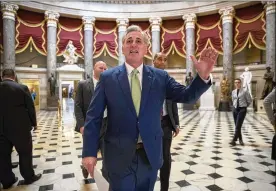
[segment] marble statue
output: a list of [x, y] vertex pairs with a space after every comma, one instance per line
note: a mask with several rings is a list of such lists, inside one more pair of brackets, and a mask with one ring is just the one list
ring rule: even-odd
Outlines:
[[193, 80], [193, 76], [191, 75], [191, 71], [190, 73], [189, 71], [188, 76], [186, 76], [185, 81], [187, 87], [189, 85], [189, 83], [190, 85]]
[[73, 64], [77, 62], [78, 60], [78, 56], [76, 54], [76, 49], [78, 49], [74, 46], [72, 41], [70, 39], [69, 41], [63, 54], [63, 55], [65, 59], [63, 62], [70, 64]]
[[56, 80], [53, 73], [52, 72], [50, 79], [49, 77], [48, 81], [50, 84], [50, 94], [51, 96], [55, 96], [55, 92]]
[[243, 88], [247, 90], [251, 96], [252, 97], [251, 87], [252, 73], [250, 72], [248, 67], [246, 67], [244, 72], [240, 75], [240, 77], [243, 81]]
[[222, 81], [221, 82], [220, 86], [221, 90], [221, 101], [229, 101], [230, 95], [230, 85], [228, 79], [224, 76]]
[[265, 73], [263, 78], [265, 81], [264, 89], [263, 90], [262, 95], [262, 99], [263, 99], [272, 91], [273, 87], [273, 81], [274, 73], [270, 71], [271, 69], [271, 67], [267, 66], [269, 67], [266, 67], [267, 72]]

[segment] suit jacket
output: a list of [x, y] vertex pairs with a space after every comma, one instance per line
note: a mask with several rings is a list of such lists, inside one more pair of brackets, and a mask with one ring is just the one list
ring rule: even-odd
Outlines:
[[87, 111], [93, 95], [94, 93], [94, 84], [92, 78], [82, 81], [79, 82], [76, 94], [75, 100], [74, 111], [76, 120], [76, 124], [75, 131], [80, 132], [80, 128], [84, 126], [84, 124], [86, 116]]
[[195, 103], [198, 99], [210, 86], [211, 82], [207, 84], [198, 76], [193, 81], [190, 86], [186, 87], [178, 83], [164, 71], [159, 69], [144, 65], [143, 70], [141, 99], [139, 116], [137, 116], [131, 96], [130, 85], [125, 64], [108, 70], [102, 73], [99, 81], [94, 93], [94, 98], [89, 107], [86, 118], [84, 132], [83, 157], [88, 157], [90, 156], [97, 157], [97, 151], [103, 114], [106, 106], [107, 108], [109, 121], [106, 133], [104, 139], [104, 161], [107, 171], [111, 173], [122, 174], [130, 164], [135, 153], [139, 133], [140, 133], [146, 153], [152, 168], [159, 169], [163, 163], [162, 142], [163, 132], [161, 126], [160, 114], [165, 98], [169, 99], [175, 102], [191, 103]]
[[32, 127], [37, 126], [36, 115], [34, 104], [31, 95], [27, 86], [18, 83], [11, 80], [2, 80], [0, 87], [0, 106], [1, 104], [0, 111], [0, 134], [4, 134], [6, 136], [18, 137], [22, 136], [28, 132], [32, 130]]
[[234, 89], [232, 92], [232, 99], [233, 105], [236, 109], [237, 107], [237, 101], [239, 97], [239, 107], [247, 107], [251, 104], [252, 100], [251, 96], [248, 91], [247, 91], [242, 88], [240, 88], [238, 96], [237, 95], [237, 89]]
[[173, 102], [172, 101], [167, 99], [166, 102], [166, 106], [169, 117], [173, 128], [173, 129], [171, 130], [176, 131], [177, 126], [179, 126], [179, 121], [178, 110], [177, 103]]

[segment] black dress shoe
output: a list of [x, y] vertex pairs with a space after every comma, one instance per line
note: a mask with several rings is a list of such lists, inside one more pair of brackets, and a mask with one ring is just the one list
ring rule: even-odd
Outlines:
[[229, 144], [233, 146], [236, 146], [236, 142], [232, 141], [229, 143]]
[[12, 183], [11, 183], [7, 185], [3, 185], [3, 189], [8, 189], [12, 187], [14, 183], [15, 183], [19, 180], [18, 179], [16, 176], [15, 178]]
[[87, 179], [89, 174], [87, 170], [84, 166], [81, 166], [82, 172], [84, 178]]
[[30, 180], [25, 180], [23, 184], [26, 185], [32, 184], [34, 182], [38, 180], [42, 177], [42, 174], [36, 174], [38, 175], [34, 175]]
[[17, 168], [18, 167], [18, 163], [12, 163], [12, 168]]
[[244, 146], [244, 142], [241, 140], [239, 140], [240, 145]]

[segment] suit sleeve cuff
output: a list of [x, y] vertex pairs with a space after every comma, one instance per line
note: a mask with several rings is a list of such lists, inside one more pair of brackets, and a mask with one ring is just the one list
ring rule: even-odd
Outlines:
[[213, 81], [213, 77], [211, 73], [210, 74], [207, 80], [204, 79], [198, 74], [201, 79], [207, 84]]

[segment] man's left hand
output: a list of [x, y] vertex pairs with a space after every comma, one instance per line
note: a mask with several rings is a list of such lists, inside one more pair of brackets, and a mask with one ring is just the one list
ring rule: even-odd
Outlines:
[[201, 53], [198, 62], [194, 56], [191, 56], [191, 58], [196, 69], [200, 77], [206, 80], [209, 78], [210, 73], [211, 73], [216, 62], [217, 62], [218, 54], [215, 50], [209, 47], [210, 48], [204, 49]]
[[176, 137], [179, 133], [180, 130], [178, 126], [173, 133], [173, 137]]

